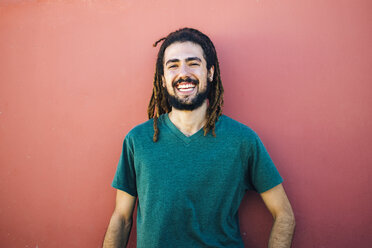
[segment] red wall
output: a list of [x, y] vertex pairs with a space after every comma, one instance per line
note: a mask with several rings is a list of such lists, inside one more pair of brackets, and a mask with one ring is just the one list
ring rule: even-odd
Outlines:
[[[126, 133], [135, 125], [146, 120], [146, 110], [151, 92], [157, 48], [152, 47], [153, 42], [179, 27], [189, 26], [197, 28], [208, 34], [214, 42], [218, 52], [225, 90], [225, 114], [251, 126], [261, 137], [285, 180], [284, 184], [294, 209], [298, 222], [293, 247], [369, 247], [372, 242], [371, 229], [371, 204], [372, 120], [371, 110], [372, 21], [371, 14], [372, 2], [367, 0], [315, 0], [293, 1], [288, 0], [208, 1], [140, 1], [136, 0], [88, 1], [2, 1], [0, 7], [0, 247], [100, 247], [114, 204], [115, 190], [110, 186], [120, 154], [122, 141]], [[248, 247], [265, 247], [270, 229], [271, 218], [257, 194], [247, 193], [240, 211], [242, 233]]]

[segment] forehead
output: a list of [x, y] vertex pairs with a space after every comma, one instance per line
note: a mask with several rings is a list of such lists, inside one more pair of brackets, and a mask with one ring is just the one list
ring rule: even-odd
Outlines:
[[188, 42], [176, 42], [167, 47], [164, 54], [164, 63], [171, 59], [176, 59], [183, 60], [190, 57], [197, 57], [201, 59], [201, 60], [205, 62], [203, 48], [202, 50], [201, 46], [195, 43], [187, 41]]

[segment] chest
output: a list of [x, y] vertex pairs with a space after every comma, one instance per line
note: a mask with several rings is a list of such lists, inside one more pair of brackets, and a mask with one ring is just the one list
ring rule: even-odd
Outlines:
[[238, 188], [244, 178], [246, 167], [246, 161], [242, 158], [239, 145], [227, 145], [210, 142], [210, 143], [193, 143], [186, 145], [179, 142], [165, 144], [156, 144], [148, 147], [144, 146], [135, 152], [135, 168], [138, 193], [156, 195], [163, 198], [164, 192], [189, 195], [197, 193], [201, 195], [205, 194], [209, 194], [219, 189], [233, 189]]

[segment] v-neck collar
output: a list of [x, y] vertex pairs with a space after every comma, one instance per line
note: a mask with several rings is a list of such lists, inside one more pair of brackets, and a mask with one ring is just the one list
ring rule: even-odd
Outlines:
[[187, 136], [180, 131], [173, 123], [169, 118], [168, 113], [165, 113], [164, 116], [165, 123], [172, 133], [180, 139], [187, 145], [188, 145], [194, 140], [203, 135], [203, 127], [191, 136]]

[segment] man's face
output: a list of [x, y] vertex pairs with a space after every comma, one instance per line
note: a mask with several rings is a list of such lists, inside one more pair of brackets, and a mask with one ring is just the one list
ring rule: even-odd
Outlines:
[[163, 64], [164, 70], [163, 83], [163, 87], [166, 87], [168, 99], [172, 107], [182, 110], [192, 110], [197, 108], [203, 104], [207, 97], [209, 92], [208, 81], [212, 81], [214, 69], [213, 65], [208, 72], [206, 62], [203, 55], [203, 51], [200, 45], [190, 42], [176, 42], [167, 47], [165, 51]]

